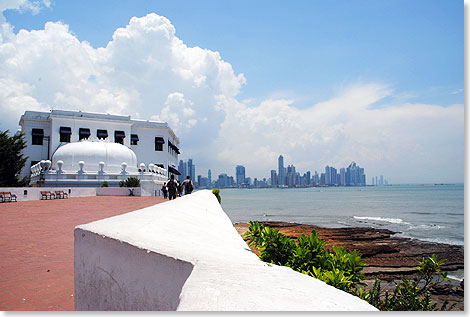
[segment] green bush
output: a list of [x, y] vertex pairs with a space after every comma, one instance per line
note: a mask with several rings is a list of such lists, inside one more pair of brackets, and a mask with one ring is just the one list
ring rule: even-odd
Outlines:
[[[366, 291], [360, 287], [367, 285], [362, 282], [366, 276], [361, 272], [366, 265], [361, 256], [356, 250], [348, 253], [344, 247], [332, 246], [332, 252], [325, 248], [326, 243], [313, 229], [309, 236], [302, 235], [298, 237], [296, 241], [290, 239], [277, 229], [268, 227], [258, 222], [249, 222], [249, 230], [244, 234], [248, 244], [260, 250], [260, 258], [267, 262], [290, 267], [296, 271], [312, 276], [328, 284], [357, 296], [367, 301], [372, 305], [381, 310], [437, 310], [437, 305], [430, 302], [430, 288], [446, 279], [448, 273], [442, 273], [440, 268], [445, 260], [438, 260], [436, 255], [424, 258], [417, 268], [420, 277], [415, 281], [410, 281], [404, 278], [397, 284], [393, 292], [386, 291], [382, 293], [380, 281], [376, 280], [372, 289]], [[438, 279], [434, 279], [436, 274], [440, 275]], [[447, 302], [440, 309], [445, 309]]]
[[109, 187], [109, 185], [108, 181], [104, 181], [101, 183], [101, 187]]
[[381, 281], [376, 279], [373, 288], [367, 292], [360, 290], [355, 294], [379, 309], [385, 311], [416, 311], [445, 310], [448, 302], [444, 302], [442, 306], [438, 308], [436, 303], [432, 303], [430, 289], [437, 284], [447, 280], [447, 272], [441, 272], [441, 267], [445, 260], [438, 260], [436, 255], [434, 254], [430, 257], [423, 258], [417, 269], [419, 275], [417, 279], [411, 281], [403, 277], [399, 283], [395, 283], [395, 288], [391, 291], [381, 291]]
[[249, 230], [245, 235], [248, 239], [248, 244], [257, 247], [260, 251], [260, 257], [263, 261], [280, 265], [287, 265], [292, 257], [295, 247], [295, 242], [290, 239], [278, 231], [278, 229], [268, 227], [258, 222], [249, 222], [250, 225]]
[[120, 181], [119, 184], [120, 187], [139, 187], [141, 186], [140, 181], [138, 178], [134, 177], [129, 177], [124, 181]]
[[264, 261], [275, 264], [288, 266], [297, 271], [314, 277], [340, 289], [348, 291], [359, 286], [364, 278], [364, 276], [361, 272], [365, 264], [357, 250], [350, 253], [343, 248], [338, 248], [334, 246], [332, 252], [325, 248], [326, 242], [320, 238], [314, 229], [309, 236], [302, 235], [297, 238], [297, 241], [292, 240], [277, 229], [268, 227], [255, 221], [256, 222], [248, 222], [250, 226], [248, 231], [245, 235], [250, 246], [254, 246], [260, 250], [260, 258]]
[[212, 192], [216, 197], [219, 203], [221, 204], [221, 200], [220, 191], [218, 188], [214, 188], [213, 190], [212, 188]]

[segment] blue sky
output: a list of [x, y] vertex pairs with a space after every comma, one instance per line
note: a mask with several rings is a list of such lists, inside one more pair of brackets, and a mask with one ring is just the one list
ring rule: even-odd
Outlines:
[[[44, 30], [46, 21], [60, 22], [68, 26], [68, 32], [81, 42], [88, 41], [93, 49], [107, 46], [117, 29], [126, 27], [132, 17], [144, 18], [151, 12], [167, 18], [176, 31], [174, 35], [188, 47], [201, 47], [211, 53], [219, 51], [221, 61], [230, 64], [234, 75], [226, 80], [234, 88], [226, 97], [231, 100], [219, 116], [212, 118], [208, 109], [198, 109], [202, 92], [184, 91], [176, 86], [164, 92], [159, 110], [143, 104], [140, 116], [150, 116], [172, 122], [163, 108], [166, 101], [169, 111], [175, 107], [168, 102], [178, 100], [191, 112], [205, 114], [198, 117], [193, 130], [181, 128], [178, 132], [188, 150], [181, 158], [193, 157], [202, 175], [211, 166], [215, 172], [231, 172], [236, 164], [246, 164], [249, 176], [267, 177], [270, 169], [276, 166], [274, 158], [283, 153], [289, 163], [300, 164], [300, 171], [323, 169], [325, 164], [345, 166], [354, 159], [372, 175], [389, 174], [392, 181], [403, 182], [440, 180], [438, 175], [430, 176], [432, 169], [444, 163], [457, 166], [445, 180], [463, 182], [463, 121], [452, 122], [458, 114], [442, 123], [443, 127], [458, 126], [458, 131], [445, 131], [449, 139], [441, 140], [442, 144], [456, 144], [445, 159], [432, 160], [437, 146], [434, 135], [424, 130], [437, 121], [415, 123], [411, 120], [420, 120], [421, 107], [426, 104], [424, 118], [445, 117], [440, 111], [460, 105], [455, 111], [463, 113], [464, 93], [464, 26], [463, 1], [356, 1], [299, 1], [295, 2], [265, 1], [64, 1], [44, 2], [36, 11], [23, 8], [2, 11], [4, 18], [18, 37], [18, 30]], [[320, 126], [320, 130], [307, 131], [313, 139], [322, 140], [321, 144], [311, 140], [289, 147], [273, 143], [268, 135], [260, 136], [254, 127], [281, 120], [273, 115], [262, 120], [236, 125], [237, 119], [256, 113], [262, 116], [275, 110], [298, 123], [307, 114], [314, 116], [304, 124]], [[387, 127], [382, 139], [357, 141], [359, 133], [353, 126], [368, 123], [339, 114], [322, 125], [314, 117], [323, 118], [320, 105], [331, 102], [334, 108], [336, 101], [349, 94], [353, 88], [358, 92], [364, 91], [357, 103], [366, 105], [357, 109], [368, 109], [371, 119]], [[409, 131], [423, 123], [423, 134], [406, 146], [415, 149], [415, 157], [426, 158], [428, 170], [411, 174], [394, 156], [393, 152], [405, 150], [400, 145], [398, 123], [385, 120], [384, 113], [403, 108], [401, 122], [407, 122]], [[221, 143], [232, 140], [255, 150], [264, 147], [272, 166], [256, 164], [252, 158], [221, 148]], [[205, 151], [197, 151], [202, 145], [190, 139], [196, 129], [212, 134], [214, 140], [207, 138]], [[70, 97], [62, 104], [31, 94], [38, 105], [73, 107]], [[343, 154], [352, 152], [345, 140], [355, 136], [355, 148], [365, 148], [359, 158]], [[252, 130], [241, 143], [224, 128], [235, 130]], [[118, 89], [108, 82], [105, 86], [116, 97]], [[394, 148], [382, 149], [386, 143], [397, 144]], [[422, 166], [423, 162], [416, 158], [413, 166]], [[203, 154], [213, 148], [218, 155]], [[62, 87], [50, 88], [57, 93]], [[203, 78], [210, 78], [210, 73], [204, 73]], [[208, 98], [207, 106], [215, 101]], [[154, 73], [156, 83], [160, 74]], [[385, 109], [382, 113], [371, 109]], [[375, 125], [372, 121], [369, 128], [374, 129]], [[212, 91], [215, 97], [221, 93]], [[132, 93], [126, 96], [132, 100]]]
[[308, 100], [304, 102], [320, 101], [334, 94], [337, 85], [360, 80], [376, 80], [391, 84], [402, 93], [415, 96], [412, 100], [445, 104], [463, 103], [463, 93], [451, 94], [463, 88], [463, 35], [463, 2], [454, 0], [374, 1], [301, 1], [288, 3], [276, 1], [104, 1], [54, 1], [50, 7], [34, 15], [16, 10], [5, 11], [5, 17], [16, 29], [42, 29], [46, 21], [63, 21], [80, 40], [88, 41], [95, 48], [105, 46], [111, 39], [114, 30], [127, 24], [132, 16], [140, 17], [152, 12], [165, 16], [176, 26], [176, 35], [190, 46], [197, 46], [220, 52], [224, 59], [232, 64], [238, 72], [245, 74], [247, 81], [240, 94], [241, 98], [264, 98], [282, 95], [289, 97], [301, 95]]

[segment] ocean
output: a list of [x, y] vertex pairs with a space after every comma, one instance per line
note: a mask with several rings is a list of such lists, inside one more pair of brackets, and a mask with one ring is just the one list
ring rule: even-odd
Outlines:
[[397, 236], [417, 239], [425, 241], [459, 245], [464, 245], [464, 184], [454, 184], [450, 185], [406, 185], [351, 187], [330, 187], [290, 188], [280, 189], [276, 188], [256, 189], [221, 189], [222, 207], [233, 222], [245, 222], [253, 220], [264, 221], [282, 221], [316, 225], [326, 227], [367, 227], [384, 228], [397, 232]]

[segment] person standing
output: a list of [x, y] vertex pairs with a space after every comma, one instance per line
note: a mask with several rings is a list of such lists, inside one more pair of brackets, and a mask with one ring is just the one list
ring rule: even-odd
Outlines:
[[177, 180], [177, 193], [178, 197], [181, 197], [182, 195], [183, 190], [182, 185], [183, 184], [180, 184]]
[[190, 194], [193, 190], [194, 187], [192, 182], [191, 181], [190, 176], [187, 176], [186, 180], [184, 180], [182, 184], [184, 189], [184, 193], [185, 195]]
[[167, 185], [169, 196], [169, 200], [176, 199], [176, 194], [178, 186], [178, 185], [175, 179], [173, 173], [170, 177], [170, 179], [167, 183]]
[[168, 197], [167, 193], [168, 195], [167, 186], [165, 182], [162, 186], [162, 192], [165, 199]]

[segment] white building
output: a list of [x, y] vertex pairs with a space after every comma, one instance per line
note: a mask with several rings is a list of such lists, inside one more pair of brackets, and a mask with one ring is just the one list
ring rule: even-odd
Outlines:
[[[114, 173], [120, 174], [124, 169], [124, 174], [134, 174], [145, 170], [149, 172], [158, 171], [159, 178], [168, 177], [170, 173], [178, 174], [176, 166], [180, 152], [178, 148], [179, 140], [166, 122], [132, 119], [128, 116], [92, 113], [77, 111], [52, 110], [48, 112], [25, 111], [20, 120], [21, 131], [25, 134], [26, 146], [24, 154], [28, 159], [21, 177], [30, 175], [31, 167], [36, 166], [35, 170], [37, 175], [39, 163], [43, 160], [42, 168], [51, 171], [62, 170], [66, 173], [76, 173], [80, 171], [89, 171], [93, 173], [108, 172], [108, 178]], [[122, 163], [128, 164], [122, 168]], [[44, 161], [50, 161], [47, 165]], [[163, 169], [166, 174], [162, 175]], [[108, 143], [118, 143], [113, 145]]]

